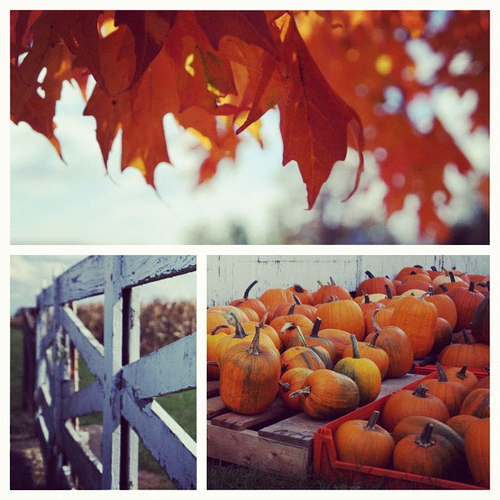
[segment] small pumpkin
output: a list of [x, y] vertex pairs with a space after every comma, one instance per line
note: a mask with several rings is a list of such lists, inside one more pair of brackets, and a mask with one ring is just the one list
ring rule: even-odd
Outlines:
[[290, 304], [294, 303], [293, 295], [291, 291], [286, 289], [278, 288], [266, 289], [259, 298], [259, 299], [267, 309], [268, 306], [270, 310], [268, 318], [268, 322], [270, 322], [274, 316], [276, 308], [282, 304]]
[[437, 312], [439, 317], [446, 319], [450, 325], [453, 332], [457, 321], [457, 312], [455, 304], [449, 296], [445, 294], [435, 294], [434, 289], [430, 287], [429, 293], [424, 296], [424, 300], [432, 303], [436, 306]]
[[218, 343], [221, 339], [226, 337], [227, 335], [223, 330], [225, 327], [225, 325], [220, 325], [215, 327], [209, 335], [207, 335], [207, 380], [218, 380], [220, 375], [220, 371], [219, 366], [217, 362], [216, 352]]
[[486, 488], [490, 488], [490, 418], [484, 418], [470, 426], [465, 435], [465, 451], [471, 474], [476, 485]]
[[380, 293], [385, 295], [386, 289], [386, 285], [388, 286], [392, 295], [396, 295], [396, 290], [391, 280], [385, 276], [381, 276], [377, 277], [372, 273], [368, 270], [364, 272], [368, 277], [359, 284], [356, 289], [356, 296], [363, 295], [363, 292], [367, 294]]
[[310, 305], [314, 305], [314, 298], [312, 292], [306, 289], [299, 284], [295, 284], [288, 288], [300, 301], [301, 304]]
[[304, 412], [311, 418], [321, 420], [331, 420], [337, 418], [354, 410], [359, 405], [359, 392], [358, 387], [354, 381], [345, 375], [326, 369], [318, 369], [308, 376], [304, 384], [303, 388], [290, 395], [290, 397], [299, 397], [301, 406]]
[[220, 397], [224, 405], [234, 412], [249, 415], [263, 412], [272, 404], [276, 397], [281, 374], [279, 358], [275, 348], [260, 344], [260, 330], [257, 326], [256, 332], [251, 343], [240, 342], [228, 349], [220, 361]]
[[364, 341], [365, 333], [365, 323], [363, 313], [359, 305], [353, 299], [348, 300], [338, 300], [319, 305], [317, 309], [317, 316], [322, 317], [323, 327], [344, 330], [356, 336], [357, 340]]
[[341, 461], [362, 465], [389, 468], [392, 462], [392, 456], [395, 445], [393, 437], [384, 428], [377, 424], [377, 420], [380, 414], [380, 411], [374, 411], [368, 420], [359, 419], [349, 420], [340, 425], [335, 432], [334, 437], [335, 446], [338, 458]]
[[[322, 359], [323, 355], [319, 353], [315, 350], [315, 346], [310, 347], [306, 344], [300, 328], [298, 326], [297, 331], [301, 339], [301, 345], [289, 347], [282, 353], [280, 358], [282, 373], [296, 367], [304, 367], [313, 370], [323, 369], [327, 367]], [[324, 350], [326, 357], [329, 357], [328, 353]]]
[[403, 389], [391, 394], [387, 400], [383, 409], [383, 426], [391, 433], [397, 424], [404, 418], [413, 415], [419, 415], [431, 417], [442, 422], [447, 421], [450, 417], [448, 409], [444, 403], [440, 399], [435, 396], [428, 394], [428, 388], [421, 384], [415, 390]]
[[381, 387], [381, 374], [377, 365], [370, 359], [361, 357], [359, 352], [358, 345], [355, 335], [351, 333], [352, 357], [344, 357], [336, 363], [333, 369], [336, 372], [347, 376], [353, 380], [358, 386], [360, 398], [360, 405], [368, 404], [376, 399], [380, 393]]
[[283, 403], [290, 409], [294, 411], [301, 411], [300, 401], [298, 397], [290, 397], [291, 394], [302, 388], [306, 379], [313, 371], [307, 368], [301, 367], [296, 367], [284, 372], [279, 382], [278, 389], [278, 394]]
[[478, 382], [478, 378], [472, 371], [468, 370], [467, 365], [464, 365], [460, 368], [453, 366], [444, 369], [447, 377], [449, 381], [459, 382], [465, 386], [469, 392], [476, 388]]
[[331, 277], [329, 283], [325, 284], [318, 280], [319, 289], [313, 293], [313, 304], [317, 306], [320, 304], [327, 303], [333, 295], [340, 300], [348, 300], [352, 298], [347, 289], [341, 286], [336, 284]]
[[453, 479], [456, 477], [457, 465], [459, 462], [459, 457], [454, 447], [448, 440], [441, 436], [433, 433], [434, 428], [433, 424], [427, 423], [420, 435], [409, 435], [400, 440], [395, 446], [393, 460], [394, 469], [399, 471], [421, 475], [427, 477], [431, 477], [447, 479]]
[[303, 315], [294, 313], [294, 305], [290, 310], [291, 314], [274, 318], [269, 324], [277, 331], [284, 349], [286, 349], [290, 340], [298, 335], [297, 329], [300, 328], [304, 335], [308, 335], [312, 331], [314, 324], [310, 319]]

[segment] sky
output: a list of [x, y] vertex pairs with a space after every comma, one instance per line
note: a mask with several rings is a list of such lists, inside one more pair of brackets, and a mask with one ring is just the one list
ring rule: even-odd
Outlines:
[[[11, 255], [10, 260], [10, 315], [15, 314], [20, 307], [36, 307], [36, 297], [44, 287], [50, 286], [54, 277], [58, 276], [75, 264], [84, 259], [86, 255]], [[196, 272], [187, 274], [141, 286], [140, 298], [143, 303], [147, 303], [157, 298], [167, 302], [187, 300], [188, 301], [196, 301]], [[103, 300], [96, 298], [92, 300]]]

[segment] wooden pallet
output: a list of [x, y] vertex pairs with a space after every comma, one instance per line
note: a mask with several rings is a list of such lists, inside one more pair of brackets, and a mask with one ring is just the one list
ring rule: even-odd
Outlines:
[[[312, 420], [303, 413], [295, 414], [286, 408], [278, 397], [266, 412], [250, 416], [236, 414], [226, 408], [219, 397], [219, 381], [209, 381], [207, 389], [207, 447], [208, 457], [218, 459], [235, 464], [278, 473], [287, 476], [307, 476], [312, 470], [314, 433], [318, 428], [326, 425], [328, 421]], [[423, 376], [421, 375], [408, 374], [401, 378], [383, 381], [380, 397], [397, 390]]]

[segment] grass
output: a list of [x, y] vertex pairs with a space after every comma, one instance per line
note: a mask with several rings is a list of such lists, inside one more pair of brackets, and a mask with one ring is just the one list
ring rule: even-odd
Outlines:
[[[22, 410], [23, 347], [23, 330], [11, 328], [10, 350], [10, 434], [25, 434], [34, 435], [33, 419], [30, 414]], [[160, 397], [157, 401], [186, 431], [196, 441], [196, 389], [183, 392]], [[139, 443], [139, 466], [141, 470], [145, 470], [165, 477], [161, 487], [168, 489], [173, 487], [166, 475], [141, 441]], [[94, 382], [95, 378], [88, 368], [84, 361], [80, 358], [79, 363], [80, 389]], [[96, 413], [80, 417], [80, 425], [102, 424], [102, 413]]]

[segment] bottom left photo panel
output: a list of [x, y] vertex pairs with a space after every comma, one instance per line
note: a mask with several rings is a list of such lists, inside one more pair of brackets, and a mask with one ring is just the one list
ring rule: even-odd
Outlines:
[[196, 255], [94, 255], [90, 256], [12, 255], [10, 263], [11, 279], [10, 376], [10, 489], [149, 489], [196, 489]]

